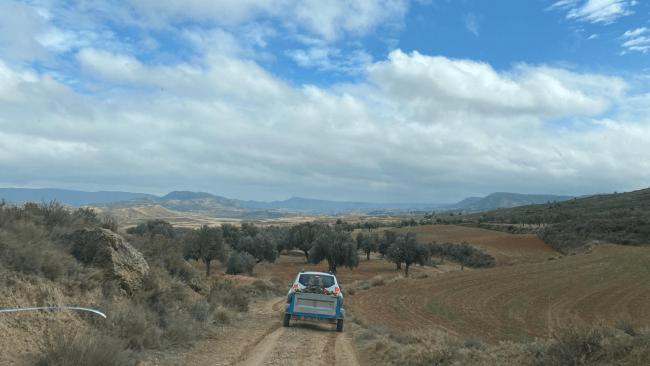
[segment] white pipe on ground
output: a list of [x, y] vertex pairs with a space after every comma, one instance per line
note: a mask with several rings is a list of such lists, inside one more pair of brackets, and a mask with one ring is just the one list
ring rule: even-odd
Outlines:
[[89, 308], [69, 306], [50, 306], [46, 307], [34, 307], [18, 308], [0, 309], [0, 313], [11, 313], [15, 312], [36, 311], [57, 311], [70, 310], [90, 312], [100, 316], [106, 319], [107, 317], [105, 314], [97, 310]]

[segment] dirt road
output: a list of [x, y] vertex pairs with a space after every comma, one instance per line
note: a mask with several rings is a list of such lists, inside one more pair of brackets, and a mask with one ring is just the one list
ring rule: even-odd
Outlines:
[[285, 298], [275, 298], [270, 300], [253, 304], [249, 312], [242, 315], [242, 319], [235, 321], [234, 325], [225, 327], [209, 338], [199, 342], [188, 351], [170, 357], [162, 354], [148, 361], [144, 365], [179, 365], [242, 366], [267, 365], [359, 365], [351, 340], [351, 334], [347, 332], [339, 333], [335, 332], [332, 325], [325, 323], [293, 322], [289, 328], [281, 327], [281, 317], [283, 313]]

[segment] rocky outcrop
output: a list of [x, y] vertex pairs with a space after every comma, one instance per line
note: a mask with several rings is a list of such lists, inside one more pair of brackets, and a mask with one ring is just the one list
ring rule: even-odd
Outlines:
[[123, 289], [130, 292], [140, 287], [144, 278], [149, 272], [149, 266], [141, 253], [132, 246], [121, 236], [107, 229], [99, 228], [93, 229], [85, 229], [79, 230], [69, 235], [68, 239], [72, 242], [72, 254], [81, 262], [99, 267], [103, 269], [107, 278], [113, 280], [118, 280]]

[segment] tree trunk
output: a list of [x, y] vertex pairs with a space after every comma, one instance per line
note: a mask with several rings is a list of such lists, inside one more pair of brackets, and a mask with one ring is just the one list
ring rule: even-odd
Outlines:
[[396, 262], [396, 270], [400, 270], [401, 268], [401, 262]]
[[368, 251], [366, 252], [367, 258], [368, 262], [370, 258], [369, 259], [370, 255], [370, 251]]
[[337, 266], [335, 262], [331, 260], [328, 260], [328, 271], [334, 274], [336, 273], [336, 268]]
[[207, 259], [209, 260], [204, 260], [204, 261], [206, 265], [206, 277], [207, 279], [210, 275], [210, 271], [211, 267], [210, 268], [211, 260]]
[[405, 265], [405, 277], [408, 277], [408, 274], [410, 265], [411, 264], [407, 263]]
[[309, 251], [307, 250], [303, 250], [305, 255], [306, 261], [307, 262], [309, 262]]

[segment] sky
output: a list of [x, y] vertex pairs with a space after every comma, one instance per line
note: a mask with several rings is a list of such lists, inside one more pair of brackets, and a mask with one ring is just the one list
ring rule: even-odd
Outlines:
[[49, 187], [88, 190], [121, 190], [162, 194], [172, 190], [204, 191], [239, 199], [276, 200], [293, 196], [376, 202], [453, 202], [468, 196], [482, 196], [496, 191], [577, 195], [632, 190], [650, 186], [650, 2], [639, 0], [338, 0], [134, 0], [0, 1], [0, 187]]

